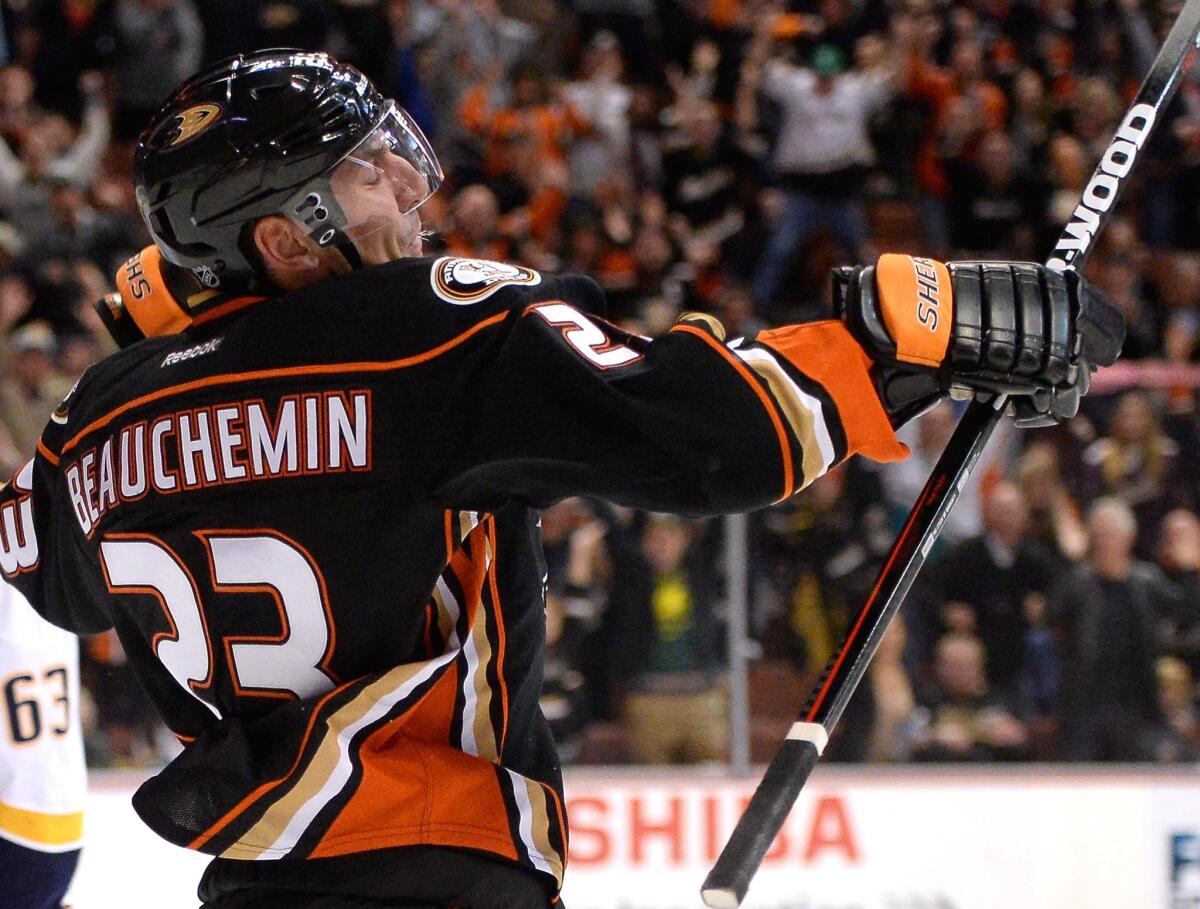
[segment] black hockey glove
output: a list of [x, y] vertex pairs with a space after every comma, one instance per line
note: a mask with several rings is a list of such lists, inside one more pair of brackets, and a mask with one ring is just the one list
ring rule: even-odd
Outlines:
[[873, 266], [834, 269], [834, 299], [837, 313], [874, 362], [872, 375], [880, 398], [895, 428], [927, 409], [946, 395], [964, 399], [978, 394], [1004, 393], [1010, 396], [1009, 411], [1019, 427], [1049, 426], [1074, 416], [1089, 385], [1092, 370], [1115, 362], [1124, 339], [1124, 320], [1119, 310], [1081, 276], [1054, 271], [1033, 263], [991, 262], [943, 262], [887, 253]]

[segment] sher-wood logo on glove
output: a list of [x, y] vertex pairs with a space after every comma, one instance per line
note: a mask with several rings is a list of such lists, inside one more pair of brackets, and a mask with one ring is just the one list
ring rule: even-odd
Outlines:
[[885, 254], [878, 259], [875, 273], [881, 312], [886, 329], [896, 345], [896, 360], [934, 368], [941, 365], [945, 357], [951, 334], [953, 306], [949, 273], [942, 262], [900, 254]]

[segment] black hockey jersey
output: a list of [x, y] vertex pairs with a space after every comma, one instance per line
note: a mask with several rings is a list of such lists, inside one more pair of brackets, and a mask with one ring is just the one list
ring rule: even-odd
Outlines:
[[48, 424], [35, 457], [0, 493], [0, 567], [51, 622], [84, 634], [113, 626], [164, 721], [187, 747], [135, 795], [135, 808], [152, 828], [173, 843], [232, 859], [316, 858], [420, 844], [483, 850], [562, 880], [567, 838], [561, 779], [551, 737], [537, 707], [543, 644], [543, 565], [534, 508], [566, 495], [586, 494], [645, 509], [711, 513], [750, 509], [783, 499], [853, 452], [890, 460], [903, 455], [867, 377], [867, 358], [838, 322], [794, 326], [726, 345], [713, 321], [698, 316], [654, 341], [621, 331], [593, 314], [603, 295], [588, 278], [553, 278], [511, 265], [447, 257], [401, 260], [212, 316], [183, 334], [143, 341], [90, 368]]

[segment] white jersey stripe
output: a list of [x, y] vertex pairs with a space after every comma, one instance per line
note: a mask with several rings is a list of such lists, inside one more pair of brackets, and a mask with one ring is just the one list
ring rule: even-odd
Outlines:
[[534, 812], [528, 792], [528, 780], [505, 767], [509, 780], [513, 797], [519, 813], [519, 835], [533, 866], [539, 870], [553, 875], [555, 872], [547, 856], [539, 849], [534, 840], [532, 825]]
[[459, 639], [458, 622], [462, 613], [461, 606], [443, 578], [439, 578], [435, 589], [451, 618], [452, 623], [448, 643], [451, 653], [456, 654], [461, 650], [468, 665], [460, 686], [463, 695], [462, 730], [460, 737], [460, 747], [466, 754], [477, 755], [474, 727], [476, 708], [476, 692], [472, 681], [474, 664], [478, 662], [473, 642], [469, 633], [465, 644]]
[[[786, 413], [798, 409], [811, 417], [813, 439], [800, 438], [802, 446], [815, 440], [819, 456], [819, 468], [812, 476], [806, 469], [805, 482], [810, 482], [828, 470], [835, 458], [834, 445], [828, 429], [822, 404], [818, 399], [807, 393], [794, 382], [771, 353], [760, 348], [734, 349], [734, 354], [745, 362], [767, 381], [773, 393], [782, 399], [779, 403]], [[800, 427], [792, 425], [799, 436], [802, 431]]]

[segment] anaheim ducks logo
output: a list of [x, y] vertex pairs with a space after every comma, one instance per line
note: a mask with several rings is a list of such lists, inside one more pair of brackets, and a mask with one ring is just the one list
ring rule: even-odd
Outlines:
[[434, 262], [431, 271], [431, 283], [433, 291], [439, 298], [456, 305], [467, 305], [482, 301], [507, 285], [538, 285], [542, 276], [532, 269], [488, 260], [451, 257], [442, 257]]
[[213, 103], [203, 103], [188, 108], [175, 117], [175, 127], [178, 131], [176, 136], [168, 143], [167, 148], [176, 148], [197, 137], [214, 124], [219, 121], [222, 111], [220, 105]]

